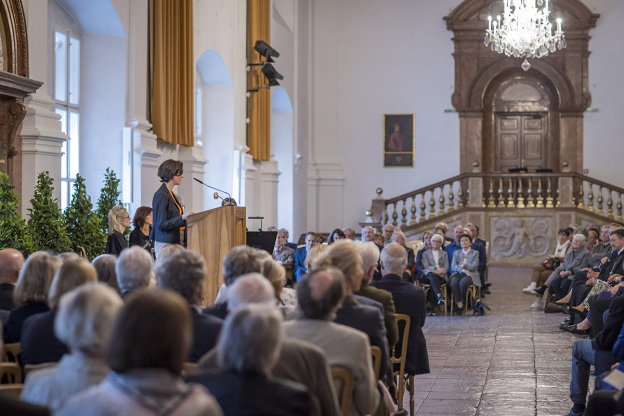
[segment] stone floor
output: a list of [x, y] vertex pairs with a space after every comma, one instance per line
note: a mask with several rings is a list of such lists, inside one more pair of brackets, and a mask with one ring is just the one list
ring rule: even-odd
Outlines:
[[[492, 268], [489, 272], [489, 279], [493, 284], [491, 294], [484, 297], [484, 303], [492, 309], [483, 316], [428, 316], [424, 331], [427, 341], [431, 373], [415, 377], [415, 411], [417, 415], [459, 415], [528, 416], [565, 415], [572, 408], [568, 397], [571, 366], [571, 350], [573, 342], [580, 337], [557, 330], [558, 325], [563, 321], [564, 314], [546, 314], [541, 311], [531, 311], [530, 306], [536, 297], [521, 294], [521, 289], [527, 285], [530, 279], [530, 269], [516, 268]], [[409, 399], [407, 393], [404, 402], [405, 409], [409, 411]]]

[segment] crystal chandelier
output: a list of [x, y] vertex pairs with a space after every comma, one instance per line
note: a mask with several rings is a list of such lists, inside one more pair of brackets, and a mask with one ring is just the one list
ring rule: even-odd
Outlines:
[[518, 58], [525, 58], [522, 68], [526, 71], [531, 67], [526, 58], [540, 58], [567, 46], [564, 33], [561, 29], [562, 18], [556, 19], [557, 27], [555, 33], [549, 19], [549, 0], [504, 0], [504, 11], [502, 21], [500, 15], [493, 21], [492, 16], [488, 17], [489, 24], [484, 43], [494, 51]]

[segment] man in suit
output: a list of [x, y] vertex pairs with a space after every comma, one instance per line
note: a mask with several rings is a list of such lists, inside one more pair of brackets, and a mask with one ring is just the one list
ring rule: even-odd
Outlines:
[[[381, 264], [383, 277], [380, 281], [371, 283], [374, 287], [391, 292], [397, 314], [405, 314], [410, 316], [411, 324], [409, 329], [408, 348], [406, 359], [406, 373], [412, 375], [429, 373], [430, 371], [425, 337], [422, 331], [426, 317], [426, 301], [424, 291], [419, 287], [404, 281], [401, 276], [407, 264], [407, 254], [404, 248], [395, 242], [385, 247], [381, 254]], [[403, 340], [399, 339], [397, 346], [397, 353], [401, 354], [400, 347]], [[401, 326], [399, 327], [400, 338], [403, 334]]]
[[203, 286], [207, 270], [204, 258], [194, 251], [182, 250], [174, 253], [163, 263], [156, 268], [156, 279], [159, 287], [173, 291], [181, 295], [188, 303], [191, 310], [193, 335], [193, 341], [188, 361], [195, 362], [215, 346], [223, 324], [222, 319], [206, 314], [202, 314], [201, 305], [205, 298]]
[[[231, 249], [225, 257], [223, 261], [223, 270], [224, 282], [226, 289], [234, 283], [240, 276], [250, 273], [260, 273], [262, 270], [262, 264], [256, 253], [256, 249], [248, 246], [238, 246]], [[217, 317], [224, 320], [228, 313], [227, 301], [225, 301], [213, 305], [204, 309], [203, 313]], [[225, 299], [227, 300], [227, 293]]]
[[294, 243], [288, 242], [289, 236], [289, 231], [284, 228], [283, 228], [279, 230], [280, 233], [284, 233], [284, 234], [286, 238], [286, 242], [283, 244], [287, 247], [293, 250], [293, 251], [297, 250], [298, 247], [296, 243]]
[[293, 283], [294, 250], [286, 246], [287, 237], [284, 232], [280, 231], [277, 237], [276, 244], [273, 255], [274, 260], [279, 263], [285, 268], [286, 272], [287, 286], [291, 287]]
[[364, 276], [359, 290], [355, 292], [355, 295], [366, 297], [382, 304], [387, 337], [390, 351], [394, 348], [398, 341], [399, 337], [394, 303], [391, 294], [387, 291], [376, 288], [370, 285], [373, 276], [380, 258], [380, 254], [376, 246], [369, 244], [363, 244], [357, 247], [363, 262], [362, 269], [363, 267]]
[[351, 415], [370, 415], [375, 414], [380, 404], [385, 405], [376, 386], [368, 337], [362, 332], [346, 326], [331, 322], [331, 318], [338, 308], [342, 301], [345, 282], [344, 276], [338, 269], [329, 267], [316, 269], [300, 282], [297, 291], [299, 304], [302, 314], [302, 319], [285, 322], [283, 326], [287, 336], [309, 342], [322, 349], [330, 366], [343, 366], [349, 370], [353, 378], [352, 410]]
[[471, 247], [472, 248], [479, 252], [479, 275], [481, 283], [481, 287], [485, 289], [482, 291], [482, 295], [491, 293], [485, 286], [485, 270], [487, 266], [487, 262], [486, 245], [485, 241], [478, 239], [478, 231], [476, 226], [471, 223], [467, 223], [464, 227], [464, 231], [469, 230], [473, 238], [473, 243]]
[[10, 311], [13, 307], [13, 294], [18, 278], [19, 274], [24, 263], [24, 257], [19, 251], [11, 248], [0, 250], [0, 310]]
[[300, 282], [302, 276], [308, 272], [308, 270], [305, 265], [305, 261], [309, 250], [316, 245], [316, 233], [310, 230], [306, 235], [305, 240], [306, 246], [299, 248], [295, 251], [294, 264], [294, 277], [296, 282]]
[[[297, 382], [307, 387], [312, 394], [313, 404], [317, 414], [332, 416], [339, 416], [340, 412], [336, 393], [334, 389], [327, 361], [322, 350], [311, 343], [291, 338], [282, 337], [282, 346], [276, 365], [272, 370], [272, 376]], [[255, 272], [239, 277], [230, 287], [227, 304], [230, 310], [234, 310], [242, 306], [253, 304], [260, 304], [275, 307], [275, 296], [273, 288], [265, 277]], [[198, 364], [198, 370], [215, 371], [219, 370], [217, 351], [213, 349], [202, 357]], [[196, 377], [201, 380], [201, 374]]]
[[622, 329], [624, 322], [624, 296], [617, 296], [612, 300], [608, 315], [605, 322], [604, 329], [593, 339], [583, 339], [577, 340], [574, 344], [572, 354], [572, 376], [570, 386], [570, 398], [573, 403], [573, 406], [567, 416], [579, 416], [583, 414], [585, 408], [590, 372], [590, 366], [595, 364], [596, 359], [595, 355], [596, 351], [611, 351]]

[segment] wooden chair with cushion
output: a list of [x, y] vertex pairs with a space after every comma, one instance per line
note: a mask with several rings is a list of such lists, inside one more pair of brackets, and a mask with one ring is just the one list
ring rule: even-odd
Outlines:
[[0, 363], [0, 383], [5, 384], [18, 384], [22, 383], [22, 370], [18, 364], [14, 363], [6, 362], [8, 363]]
[[15, 399], [20, 399], [20, 396], [24, 386], [24, 384], [2, 384], [4, 385], [0, 385], [0, 395], [6, 396]]
[[196, 373], [198, 364], [197, 363], [189, 362], [184, 362], [183, 365], [183, 369], [182, 371], [185, 376], [191, 375]]
[[25, 365], [23, 372], [24, 374], [24, 379], [26, 379], [28, 374], [31, 372], [40, 370], [48, 368], [52, 368], [58, 366], [58, 362], [45, 362], [47, 363], [33, 364], [29, 364]]
[[376, 346], [371, 346], [371, 353], [373, 361], [373, 366], [376, 380], [379, 380], [380, 376], [382, 353], [380, 348]]
[[396, 316], [397, 324], [400, 326], [401, 321], [405, 323], [402, 336], [401, 352], [401, 356], [397, 357], [396, 354], [396, 348], [393, 350], [391, 360], [392, 364], [399, 364], [399, 371], [393, 371], [393, 379], [398, 379], [398, 386], [395, 385], [396, 396], [399, 410], [403, 409], [403, 396], [406, 389], [407, 389], [410, 395], [410, 415], [414, 416], [414, 376], [405, 374], [406, 356], [411, 320], [409, 316], [404, 314], [397, 314]]
[[3, 361], [6, 362], [12, 362], [17, 363], [18, 361], [18, 356], [20, 349], [20, 343], [9, 343], [4, 345], [4, 354]]
[[348, 416], [350, 413], [351, 403], [354, 386], [352, 374], [349, 369], [339, 366], [331, 366], [331, 373], [334, 384], [341, 387], [340, 389], [339, 400], [341, 412], [343, 416]]

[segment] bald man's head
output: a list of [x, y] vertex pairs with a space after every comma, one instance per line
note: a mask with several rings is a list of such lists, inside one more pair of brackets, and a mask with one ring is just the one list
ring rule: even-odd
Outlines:
[[0, 283], [16, 283], [20, 272], [25, 260], [22, 253], [15, 249], [10, 248], [6, 249], [0, 250]]
[[332, 267], [324, 267], [316, 270], [307, 275], [298, 286], [297, 291], [299, 306], [303, 314], [306, 318], [320, 320], [329, 320], [342, 301], [344, 293], [345, 278], [341, 271]]

